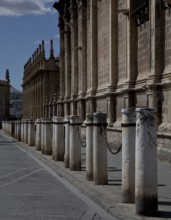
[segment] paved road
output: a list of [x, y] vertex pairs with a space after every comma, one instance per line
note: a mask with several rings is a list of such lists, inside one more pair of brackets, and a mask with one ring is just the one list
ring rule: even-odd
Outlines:
[[105, 220], [116, 219], [109, 215], [102, 209], [86, 197], [79, 192], [72, 186], [60, 177], [40, 161], [32, 156], [30, 153], [22, 149], [13, 141], [0, 134], [0, 220], [69, 220], [74, 220], [81, 219], [85, 220], [94, 219], [101, 219]]

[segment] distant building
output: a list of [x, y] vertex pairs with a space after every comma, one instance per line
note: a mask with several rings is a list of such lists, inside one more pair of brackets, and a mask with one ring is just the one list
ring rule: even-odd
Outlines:
[[9, 106], [10, 90], [10, 82], [9, 71], [7, 68], [6, 72], [6, 76], [5, 80], [0, 80], [0, 121], [6, 119], [10, 118], [9, 117]]
[[23, 94], [22, 92], [18, 90], [13, 87], [11, 87], [10, 92], [10, 118], [13, 119], [18, 119], [22, 117], [23, 111]]
[[53, 42], [51, 39], [50, 44], [50, 56], [46, 59], [45, 55], [44, 40], [42, 42], [32, 56], [24, 66], [23, 89], [23, 118], [28, 118], [34, 119], [44, 117], [52, 117], [52, 115], [58, 114], [52, 110], [57, 109], [51, 107], [56, 105], [56, 99], [59, 92], [59, 81], [60, 83], [59, 74], [59, 59], [54, 56]]

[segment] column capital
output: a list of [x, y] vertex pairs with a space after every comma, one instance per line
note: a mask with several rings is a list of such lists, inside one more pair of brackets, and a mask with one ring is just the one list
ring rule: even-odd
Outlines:
[[71, 18], [70, 7], [70, 2], [69, 1], [65, 3], [64, 10], [64, 15], [63, 15], [65, 23], [66, 23], [70, 22]]
[[60, 30], [60, 31], [64, 31], [65, 27], [64, 18], [63, 16], [59, 16], [58, 22], [58, 26]]
[[77, 5], [78, 9], [80, 9], [86, 7], [87, 3], [87, 0], [75, 0], [77, 1]]
[[71, 18], [72, 19], [77, 19], [78, 17], [78, 3], [77, 5], [78, 1], [76, 0], [71, 0], [70, 10]]

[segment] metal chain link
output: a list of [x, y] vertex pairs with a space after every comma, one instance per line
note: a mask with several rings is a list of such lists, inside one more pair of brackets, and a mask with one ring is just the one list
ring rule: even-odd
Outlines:
[[84, 144], [82, 143], [80, 131], [78, 126], [77, 125], [77, 130], [80, 143], [83, 148], [86, 148], [86, 143]]
[[36, 123], [32, 124], [31, 125], [31, 126], [35, 132], [36, 130]]
[[62, 124], [61, 126], [61, 130], [60, 128], [61, 134], [65, 139], [65, 128]]
[[122, 141], [117, 151], [115, 152], [113, 152], [109, 145], [108, 140], [107, 142], [107, 138], [104, 127], [105, 126], [101, 125], [101, 133], [102, 133], [105, 140], [106, 146], [110, 153], [114, 155], [118, 154], [121, 150], [122, 146]]
[[53, 137], [53, 133], [52, 135], [53, 129], [51, 125], [50, 127], [50, 133], [51, 137]]

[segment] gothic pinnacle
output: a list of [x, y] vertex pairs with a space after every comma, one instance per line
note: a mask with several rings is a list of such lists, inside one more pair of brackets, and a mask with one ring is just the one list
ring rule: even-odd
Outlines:
[[53, 44], [53, 40], [51, 38], [50, 43], [50, 58], [54, 58], [54, 53]]

